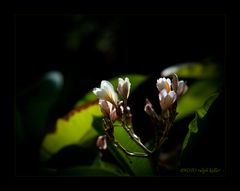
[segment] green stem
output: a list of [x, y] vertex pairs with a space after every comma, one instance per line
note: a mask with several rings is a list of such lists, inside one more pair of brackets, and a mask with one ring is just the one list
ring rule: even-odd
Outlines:
[[130, 156], [139, 157], [148, 157], [149, 155], [145, 153], [135, 152], [131, 152], [125, 149], [121, 144], [116, 141], [114, 141], [113, 144], [114, 146], [119, 148], [125, 153]]
[[134, 133], [132, 129], [128, 128], [123, 122], [123, 126], [126, 131], [133, 141], [138, 144], [141, 148], [149, 154], [151, 154], [155, 151], [152, 151], [145, 147], [145, 145], [141, 142], [139, 137]]
[[164, 131], [163, 132], [163, 133], [157, 145], [157, 150], [159, 150], [163, 144], [168, 138], [168, 134], [171, 128], [172, 124], [168, 122]]

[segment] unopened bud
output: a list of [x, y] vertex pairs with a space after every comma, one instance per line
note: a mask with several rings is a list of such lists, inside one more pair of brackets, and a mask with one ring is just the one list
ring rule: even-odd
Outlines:
[[107, 148], [107, 140], [106, 135], [102, 135], [104, 136], [100, 136], [97, 138], [96, 145], [100, 150], [106, 150]]
[[172, 88], [176, 93], [178, 89], [178, 77], [174, 72], [172, 75]]
[[155, 112], [151, 103], [148, 99], [146, 99], [146, 103], [144, 109], [144, 110], [149, 116], [153, 116]]
[[189, 87], [185, 84], [187, 83], [185, 82], [182, 80], [178, 82], [177, 96], [179, 97], [183, 95], [187, 92], [188, 88]]
[[122, 78], [119, 78], [118, 81], [118, 86], [117, 90], [122, 97], [123, 99], [127, 100], [129, 96], [131, 83], [130, 82], [128, 78], [126, 77], [124, 81]]

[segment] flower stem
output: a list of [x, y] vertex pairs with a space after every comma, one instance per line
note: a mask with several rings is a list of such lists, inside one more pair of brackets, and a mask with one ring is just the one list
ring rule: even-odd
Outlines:
[[131, 152], [125, 149], [121, 144], [116, 141], [114, 141], [113, 144], [114, 146], [119, 148], [126, 154], [130, 156], [141, 157], [148, 157], [149, 155], [145, 153], [135, 152]]
[[134, 133], [132, 129], [128, 128], [123, 122], [123, 126], [126, 131], [133, 141], [138, 144], [141, 148], [149, 154], [151, 154], [154, 152], [152, 151], [147, 148], [146, 147], [140, 140], [140, 138]]

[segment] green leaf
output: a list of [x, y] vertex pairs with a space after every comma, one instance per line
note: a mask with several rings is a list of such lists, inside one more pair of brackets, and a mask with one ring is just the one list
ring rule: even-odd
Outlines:
[[[134, 74], [123, 74], [125, 75], [118, 76], [110, 80], [109, 81], [114, 85], [112, 86], [117, 87], [118, 83], [118, 79], [119, 77], [123, 78], [128, 77], [131, 83], [131, 89], [130, 91], [132, 92], [142, 83], [147, 80], [148, 77], [146, 75]], [[96, 96], [91, 92], [93, 91], [89, 91], [84, 97], [77, 102], [75, 106], [77, 107], [89, 101], [91, 101], [96, 100]], [[98, 87], [100, 85], [100, 81], [99, 83]]]
[[196, 111], [195, 118], [190, 122], [189, 127], [188, 125], [189, 130], [185, 138], [183, 143], [182, 150], [184, 151], [187, 146], [189, 142], [192, 137], [193, 134], [197, 134], [199, 130], [199, 129], [198, 125], [200, 120], [206, 115], [210, 107], [214, 101], [215, 101], [219, 94], [217, 93], [209, 97], [202, 107]]
[[[41, 138], [42, 131], [46, 124], [50, 109], [56, 101], [61, 90], [63, 85], [63, 77], [61, 73], [56, 71], [52, 71], [46, 73], [37, 83], [27, 89], [23, 90], [23, 91], [18, 93], [19, 103], [17, 103], [18, 111], [21, 117], [22, 127], [22, 132], [24, 132], [23, 136], [27, 137], [33, 140], [37, 140]], [[23, 103], [19, 102], [23, 99]]]
[[[131, 170], [133, 171], [134, 175], [139, 176], [152, 176], [153, 174], [153, 170], [152, 168], [150, 159], [145, 157], [137, 157], [127, 156], [123, 151], [118, 148], [117, 149], [118, 151], [122, 156], [125, 161], [128, 165]], [[123, 128], [124, 127], [118, 126], [116, 126], [115, 129], [114, 134], [117, 141], [125, 148], [129, 151], [133, 152], [137, 152], [146, 153], [141, 147], [134, 142]]]
[[71, 111], [65, 118], [61, 118], [57, 120], [56, 124], [56, 128], [54, 132], [51, 132], [46, 135], [42, 143], [42, 147], [41, 152], [43, 161], [48, 160], [51, 156], [55, 154], [64, 147], [75, 144], [78, 145], [84, 145], [84, 143], [92, 139], [98, 135], [98, 134], [94, 128], [92, 128], [93, 115], [98, 116], [102, 116], [99, 105], [95, 102], [90, 103], [86, 104], [76, 109]]
[[43, 168], [42, 167], [41, 172], [43, 175], [58, 176], [128, 176], [128, 174], [124, 173], [120, 168], [115, 165], [109, 163], [101, 160], [100, 156], [96, 157], [94, 162], [90, 165], [81, 165], [64, 168]]
[[219, 89], [220, 85], [220, 82], [216, 80], [200, 80], [196, 82], [189, 86], [188, 90], [185, 95], [181, 97], [178, 101], [177, 110], [178, 114], [176, 118], [176, 121], [180, 120], [192, 114], [201, 107], [208, 98], [210, 96], [215, 93]]
[[[136, 176], [151, 176], [153, 175], [153, 171], [151, 162], [149, 158], [143, 157], [139, 157], [129, 156], [124, 153], [121, 149], [117, 148], [110, 142], [108, 142], [108, 149], [125, 170], [129, 175]], [[126, 149], [131, 152], [137, 152], [146, 153], [143, 149], [132, 140], [128, 134], [119, 123], [115, 123], [114, 126], [114, 135], [116, 140]], [[103, 130], [101, 124], [102, 124], [102, 120], [101, 119], [96, 117], [94, 120], [94, 127], [100, 132], [98, 133], [103, 133]]]
[[177, 74], [180, 80], [185, 79], [190, 79], [190, 81], [195, 80], [192, 84], [188, 85], [189, 87], [187, 93], [178, 100], [178, 104], [177, 109], [178, 114], [175, 121], [177, 121], [192, 114], [203, 105], [207, 98], [217, 91], [220, 86], [222, 82], [221, 77], [222, 72], [220, 66], [212, 62], [207, 61], [205, 62], [201, 62], [185, 63], [172, 66], [165, 69], [161, 72], [161, 76], [170, 76], [173, 72]]
[[180, 78], [185, 78], [204, 79], [209, 79], [218, 78], [221, 73], [220, 71], [220, 67], [217, 64], [210, 62], [203, 63], [199, 62], [193, 62], [191, 63], [183, 63], [168, 67], [169, 68], [164, 69], [161, 73], [162, 76], [168, 76], [172, 74], [172, 73], [176, 73]]

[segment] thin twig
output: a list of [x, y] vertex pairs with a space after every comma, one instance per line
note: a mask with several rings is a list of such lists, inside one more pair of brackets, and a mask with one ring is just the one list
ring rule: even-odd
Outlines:
[[131, 152], [125, 149], [121, 144], [116, 141], [113, 142], [114, 146], [115, 146], [119, 148], [125, 153], [130, 156], [141, 157], [148, 157], [149, 155], [145, 153], [133, 152]]

